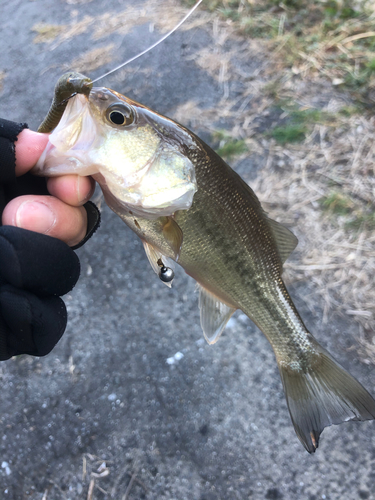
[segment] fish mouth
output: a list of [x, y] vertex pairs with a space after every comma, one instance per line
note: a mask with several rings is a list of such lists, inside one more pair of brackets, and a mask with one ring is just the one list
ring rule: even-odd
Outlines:
[[42, 175], [55, 176], [67, 174], [92, 175], [98, 172], [98, 166], [91, 160], [89, 152], [95, 149], [101, 141], [96, 119], [92, 109], [89, 103], [89, 95], [77, 94], [70, 97], [64, 113], [59, 123], [49, 136], [49, 140], [46, 147], [33, 170], [36, 175]]

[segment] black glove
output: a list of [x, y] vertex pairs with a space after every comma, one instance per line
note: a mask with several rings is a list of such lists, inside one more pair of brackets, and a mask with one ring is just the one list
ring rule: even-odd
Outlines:
[[[67, 293], [73, 288], [78, 279], [80, 271], [79, 259], [69, 246], [55, 238], [11, 226], [2, 226], [0, 230], [0, 360], [5, 360], [15, 355], [24, 353], [40, 356], [49, 353], [61, 337], [66, 327], [67, 315], [65, 305], [59, 296]], [[15, 174], [15, 151], [14, 144], [18, 135], [28, 125], [15, 123], [0, 119], [0, 215], [8, 202], [16, 196], [31, 194], [48, 195], [45, 179], [26, 174], [16, 179]], [[96, 230], [100, 221], [99, 212], [93, 203], [89, 202], [85, 205], [88, 217], [88, 228], [86, 236], [75, 248], [81, 246]]]
[[38, 356], [42, 356], [50, 352], [61, 337], [66, 327], [67, 315], [65, 304], [59, 296], [68, 293], [74, 286], [79, 278], [80, 266], [78, 257], [66, 244], [55, 238], [11, 226], [2, 226], [0, 230], [0, 360], [7, 359], [17, 354], [25, 353]]

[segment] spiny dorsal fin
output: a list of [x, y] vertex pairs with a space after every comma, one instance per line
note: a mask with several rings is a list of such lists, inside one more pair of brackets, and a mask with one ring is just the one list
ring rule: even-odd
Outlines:
[[[171, 259], [165, 256], [157, 249], [148, 243], [144, 240], [142, 240], [144, 247], [146, 255], [154, 272], [159, 276], [160, 272], [160, 261], [164, 264], [162, 265], [169, 267], [174, 270], [175, 268], [175, 262]], [[173, 280], [169, 282], [161, 281], [170, 288], [171, 288]]]
[[217, 297], [200, 285], [198, 285], [199, 289], [199, 302], [201, 326], [206, 340], [209, 344], [214, 344], [220, 336], [230, 318], [236, 310], [236, 309], [229, 306], [220, 301]]
[[282, 263], [284, 263], [292, 252], [296, 247], [298, 243], [298, 240], [294, 234], [288, 229], [281, 224], [269, 218], [268, 219], [269, 225], [276, 241], [278, 252], [280, 256]]

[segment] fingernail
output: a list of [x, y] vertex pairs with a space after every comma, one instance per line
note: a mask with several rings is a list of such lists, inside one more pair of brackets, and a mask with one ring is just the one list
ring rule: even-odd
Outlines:
[[[77, 176], [76, 188], [78, 201], [79, 203], [83, 204], [90, 199], [91, 195], [91, 191], [87, 194], [87, 179], [81, 176]], [[86, 193], [84, 197], [83, 193]]]
[[77, 198], [79, 203], [81, 203], [85, 201], [84, 198], [81, 193], [82, 193], [82, 178], [81, 176], [77, 176], [76, 185]]
[[49, 232], [56, 222], [56, 215], [46, 204], [38, 202], [25, 202], [18, 208], [15, 219], [16, 225], [15, 226], [45, 234]]

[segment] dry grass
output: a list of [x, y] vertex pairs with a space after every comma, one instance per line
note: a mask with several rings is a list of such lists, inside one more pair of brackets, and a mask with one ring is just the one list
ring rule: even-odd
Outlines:
[[110, 44], [103, 47], [97, 48], [82, 54], [81, 56], [71, 62], [69, 69], [81, 72], [82, 74], [89, 73], [100, 67], [109, 64], [113, 59], [113, 54], [114, 44]]
[[3, 87], [3, 81], [5, 78], [6, 74], [5, 72], [0, 70], [0, 92], [2, 91]]
[[38, 23], [32, 27], [32, 31], [38, 34], [34, 38], [33, 42], [37, 44], [38, 43], [48, 43], [54, 40], [63, 32], [66, 27], [63, 25], [53, 25], [45, 23]]

